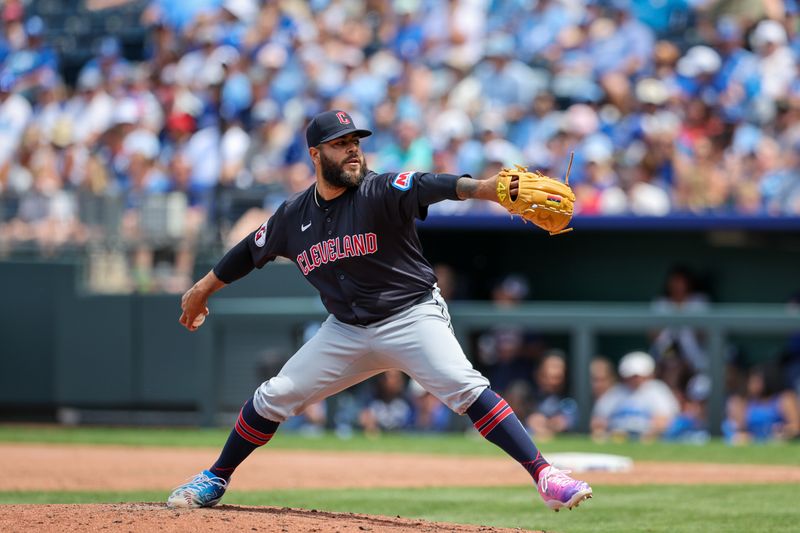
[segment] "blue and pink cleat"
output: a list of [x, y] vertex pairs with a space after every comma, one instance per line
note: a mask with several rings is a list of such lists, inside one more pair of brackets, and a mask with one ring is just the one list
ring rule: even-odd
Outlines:
[[570, 471], [560, 470], [552, 466], [548, 466], [541, 471], [537, 485], [538, 492], [546, 505], [551, 509], [557, 512], [564, 507], [571, 509], [578, 506], [581, 502], [592, 497], [592, 489], [586, 482], [574, 479], [567, 475]]

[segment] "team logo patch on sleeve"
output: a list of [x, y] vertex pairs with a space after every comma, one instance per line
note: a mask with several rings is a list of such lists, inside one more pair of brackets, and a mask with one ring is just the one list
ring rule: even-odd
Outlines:
[[267, 226], [268, 222], [264, 222], [257, 231], [255, 235], [255, 243], [258, 248], [262, 247], [265, 245], [267, 233]]
[[414, 177], [415, 172], [401, 172], [391, 180], [391, 185], [397, 189], [402, 191], [406, 191], [410, 189], [412, 185], [413, 175]]

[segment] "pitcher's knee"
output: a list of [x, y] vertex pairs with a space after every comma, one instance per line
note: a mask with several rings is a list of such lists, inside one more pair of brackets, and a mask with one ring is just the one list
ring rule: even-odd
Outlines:
[[469, 388], [464, 389], [451, 394], [445, 395], [442, 400], [451, 410], [460, 415], [465, 414], [466, 410], [470, 407], [485, 389], [489, 385], [474, 385]]
[[258, 414], [267, 419], [282, 422], [299, 411], [305, 398], [297, 388], [295, 383], [288, 377], [279, 375], [263, 383], [255, 392], [253, 401], [254, 407]]

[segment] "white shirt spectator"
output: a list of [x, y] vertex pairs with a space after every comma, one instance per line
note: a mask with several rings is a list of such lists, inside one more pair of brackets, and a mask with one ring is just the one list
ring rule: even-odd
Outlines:
[[246, 172], [245, 163], [246, 156], [251, 144], [250, 136], [239, 125], [235, 125], [226, 130], [221, 139], [220, 144], [220, 155], [222, 163], [222, 176], [227, 180], [233, 180], [238, 187], [246, 187], [252, 184], [252, 175]]
[[772, 20], [763, 20], [755, 28], [750, 38], [751, 44], [759, 56], [762, 88], [763, 94], [772, 100], [777, 100], [786, 96], [788, 89], [792, 82], [797, 76], [797, 67], [791, 49], [787, 46], [788, 38], [786, 32], [781, 24]]
[[207, 127], [196, 132], [189, 141], [186, 147], [186, 155], [189, 161], [193, 161], [192, 178], [193, 184], [204, 189], [212, 188], [219, 180], [221, 170], [220, 133], [217, 127]]
[[640, 182], [633, 185], [629, 192], [629, 206], [633, 214], [641, 216], [665, 216], [669, 213], [671, 204], [668, 193], [658, 186], [644, 182]]
[[9, 94], [0, 105], [0, 166], [5, 165], [11, 158], [16, 151], [20, 144], [26, 127], [31, 119], [32, 111], [31, 106], [25, 98], [17, 94]]
[[593, 417], [599, 417], [608, 420], [608, 432], [623, 432], [641, 435], [646, 434], [652, 429], [652, 419], [656, 416], [671, 418], [677, 415], [680, 411], [678, 402], [666, 384], [659, 380], [651, 379], [635, 389], [631, 388], [624, 384], [617, 384], [599, 398], [593, 410]]
[[75, 126], [75, 140], [82, 142], [94, 142], [98, 136], [107, 130], [113, 124], [114, 112], [117, 101], [104, 91], [94, 93], [88, 101], [76, 102], [76, 106], [71, 106], [73, 113], [73, 123]]
[[777, 100], [786, 96], [789, 86], [797, 78], [797, 69], [794, 57], [790, 49], [785, 46], [781, 46], [768, 55], [760, 59], [760, 67], [762, 87], [763, 94], [773, 100]]
[[221, 142], [221, 153], [223, 164], [242, 164], [246, 153], [250, 145], [250, 136], [239, 126], [233, 126], [223, 134]]

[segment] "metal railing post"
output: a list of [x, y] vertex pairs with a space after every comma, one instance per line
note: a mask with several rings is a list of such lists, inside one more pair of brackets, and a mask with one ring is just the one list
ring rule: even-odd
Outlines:
[[720, 327], [713, 327], [708, 329], [709, 376], [711, 380], [711, 389], [708, 401], [708, 430], [714, 435], [721, 435], [721, 425], [725, 415], [726, 373], [725, 338], [724, 330]]
[[592, 402], [590, 376], [590, 364], [595, 348], [595, 331], [590, 326], [578, 325], [571, 328], [571, 360], [567, 363], [570, 365], [572, 396], [576, 401], [578, 406], [578, 416], [575, 429], [579, 431], [588, 431], [590, 419]]

